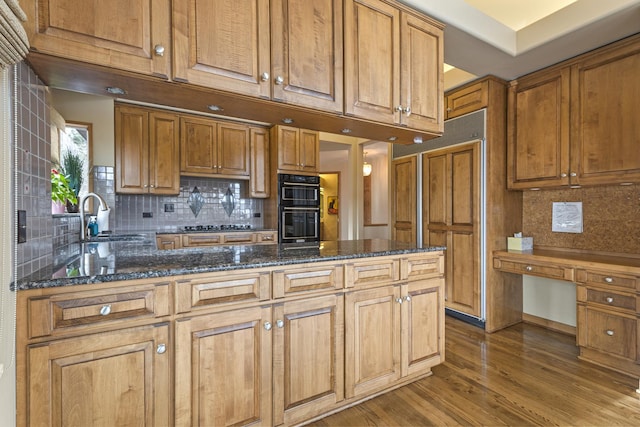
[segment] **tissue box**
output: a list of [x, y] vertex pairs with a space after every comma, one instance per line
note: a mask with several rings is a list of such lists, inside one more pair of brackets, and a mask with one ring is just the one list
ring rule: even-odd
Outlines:
[[507, 250], [525, 251], [533, 249], [533, 237], [508, 237], [508, 243]]

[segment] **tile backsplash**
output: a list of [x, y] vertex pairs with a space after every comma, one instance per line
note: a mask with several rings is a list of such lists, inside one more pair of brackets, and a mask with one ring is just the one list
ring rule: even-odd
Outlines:
[[[93, 174], [95, 192], [105, 197], [110, 206], [115, 206], [110, 218], [113, 231], [153, 231], [172, 230], [185, 225], [206, 225], [247, 224], [254, 228], [263, 228], [263, 200], [243, 197], [246, 192], [247, 181], [181, 177], [179, 194], [174, 196], [142, 195], [115, 195], [113, 191], [113, 167], [96, 167], [97, 171], [104, 168], [104, 174], [97, 172]], [[204, 199], [204, 205], [196, 217], [187, 200], [196, 186]], [[234, 196], [235, 206], [231, 215], [227, 215], [222, 205], [222, 198], [229, 188]], [[113, 196], [115, 203], [110, 200]]]

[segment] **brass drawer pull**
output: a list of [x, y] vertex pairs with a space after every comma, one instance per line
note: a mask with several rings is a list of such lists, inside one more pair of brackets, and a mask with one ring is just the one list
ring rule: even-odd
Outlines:
[[110, 314], [111, 312], [111, 305], [109, 304], [102, 306], [100, 310], [100, 314], [103, 316], [106, 316]]

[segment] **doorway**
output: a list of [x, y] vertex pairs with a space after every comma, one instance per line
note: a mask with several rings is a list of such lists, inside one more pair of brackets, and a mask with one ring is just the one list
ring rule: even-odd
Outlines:
[[320, 185], [321, 189], [320, 206], [320, 233], [321, 241], [334, 241], [340, 239], [340, 173], [338, 172], [326, 172], [320, 174]]

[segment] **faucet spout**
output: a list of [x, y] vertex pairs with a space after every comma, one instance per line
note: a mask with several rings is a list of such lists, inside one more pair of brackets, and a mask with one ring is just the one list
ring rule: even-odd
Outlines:
[[109, 229], [109, 220], [110, 208], [104, 198], [96, 193], [91, 192], [82, 197], [79, 203], [80, 225], [80, 240], [85, 241], [87, 237], [86, 229], [85, 208], [85, 201], [90, 197], [98, 198], [99, 206], [97, 214], [98, 226], [98, 230], [105, 231]]

